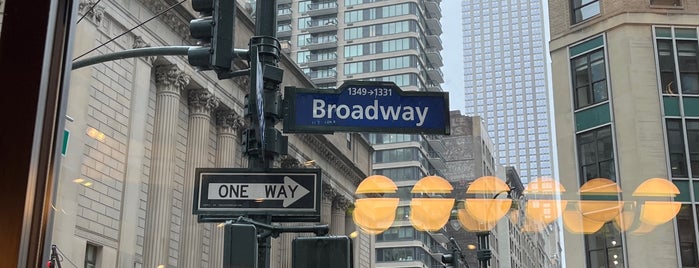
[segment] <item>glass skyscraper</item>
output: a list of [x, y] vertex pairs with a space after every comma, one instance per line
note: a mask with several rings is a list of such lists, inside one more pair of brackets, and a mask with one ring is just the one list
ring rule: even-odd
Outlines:
[[465, 114], [482, 116], [496, 144], [500, 164], [515, 166], [520, 173], [524, 183], [539, 177], [552, 175], [548, 96], [546, 82], [545, 44], [542, 2], [526, 0], [505, 0], [491, 1], [463, 0], [462, 7], [465, 106]]

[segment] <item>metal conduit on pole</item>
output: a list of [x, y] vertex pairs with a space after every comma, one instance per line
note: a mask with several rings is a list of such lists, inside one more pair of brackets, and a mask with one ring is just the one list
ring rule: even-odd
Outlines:
[[[250, 71], [250, 89], [247, 97], [245, 117], [251, 122], [244, 131], [243, 138], [245, 147], [244, 151], [247, 156], [250, 169], [267, 169], [271, 168], [275, 159], [282, 154], [286, 154], [288, 142], [274, 126], [281, 120], [281, 96], [280, 85], [282, 81], [283, 72], [278, 66], [281, 51], [279, 42], [276, 38], [276, 0], [267, 0], [263, 1], [257, 0], [256, 8], [255, 36], [250, 39], [249, 47]], [[271, 237], [258, 235], [258, 268], [270, 268], [270, 259]], [[252, 219], [267, 225], [271, 224], [272, 215], [260, 215]]]

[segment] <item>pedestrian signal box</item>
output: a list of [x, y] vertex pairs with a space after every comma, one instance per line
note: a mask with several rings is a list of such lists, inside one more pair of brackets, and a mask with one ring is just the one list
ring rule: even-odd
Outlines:
[[293, 240], [292, 245], [292, 268], [352, 268], [352, 251], [351, 240], [346, 236], [331, 236], [329, 237], [300, 237]]
[[258, 248], [257, 231], [255, 226], [251, 224], [234, 224], [228, 223], [225, 225], [224, 238], [224, 253], [223, 268], [257, 268], [258, 254]]

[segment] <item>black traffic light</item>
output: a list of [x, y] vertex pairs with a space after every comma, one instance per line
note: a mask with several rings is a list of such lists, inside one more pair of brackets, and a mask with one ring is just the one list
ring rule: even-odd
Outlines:
[[188, 50], [188, 60], [190, 64], [201, 69], [206, 70], [214, 69], [220, 77], [222, 74], [231, 72], [231, 64], [233, 57], [234, 24], [235, 16], [235, 1], [231, 0], [192, 0], [192, 5], [193, 9], [201, 14], [202, 18], [190, 20], [190, 33], [193, 38], [199, 39], [200, 47], [193, 47]]
[[331, 236], [329, 237], [300, 237], [293, 240], [292, 245], [292, 268], [352, 268], [352, 251], [351, 240], [346, 236]]
[[442, 258], [442, 263], [443, 263], [448, 266], [452, 266], [451, 267], [455, 266], [455, 260], [456, 260], [453, 254], [443, 254], [441, 260]]
[[258, 268], [258, 248], [257, 231], [255, 226], [251, 224], [236, 224], [228, 223], [225, 225], [224, 236], [224, 251], [223, 268]]

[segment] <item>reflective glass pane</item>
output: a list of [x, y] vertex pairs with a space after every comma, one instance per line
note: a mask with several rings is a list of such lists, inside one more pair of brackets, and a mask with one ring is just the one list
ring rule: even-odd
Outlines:
[[576, 96], [577, 96], [576, 101], [577, 107], [575, 108], [579, 108], [584, 107], [590, 104], [591, 104], [591, 102], [588, 96], [588, 91], [589, 87], [585, 86], [583, 87], [575, 89], [577, 90]]
[[680, 75], [682, 86], [682, 92], [688, 94], [699, 94], [699, 73], [681, 73]]
[[591, 63], [591, 80], [594, 81], [598, 81], [604, 79], [605, 79], [606, 75], [605, 70], [604, 61], [596, 61]]
[[602, 80], [604, 81], [597, 82], [593, 84], [593, 91], [594, 103], [597, 103], [608, 99], [608, 93], [606, 84], [606, 80]]

